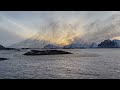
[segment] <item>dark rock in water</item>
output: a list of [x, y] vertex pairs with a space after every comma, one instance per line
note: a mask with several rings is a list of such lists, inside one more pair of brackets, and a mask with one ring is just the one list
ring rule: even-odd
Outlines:
[[25, 55], [54, 55], [67, 54], [72, 54], [72, 53], [59, 50], [46, 50], [42, 51], [36, 50], [31, 50], [31, 51], [24, 54]]
[[109, 40], [105, 40], [98, 45], [98, 48], [119, 48], [118, 44], [115, 42], [108, 39]]
[[14, 50], [21, 51], [19, 49], [11, 48], [5, 48], [5, 50]]
[[6, 58], [0, 58], [0, 61], [7, 60], [9, 59]]
[[29, 48], [20, 48], [23, 49], [31, 49]]

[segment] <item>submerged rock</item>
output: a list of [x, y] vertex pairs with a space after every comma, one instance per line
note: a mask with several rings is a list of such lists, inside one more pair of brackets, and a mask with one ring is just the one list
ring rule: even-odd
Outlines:
[[9, 59], [6, 58], [0, 58], [0, 61], [7, 60]]
[[25, 55], [54, 55], [67, 54], [72, 54], [72, 53], [64, 51], [58, 50], [46, 50], [42, 51], [36, 50], [31, 50], [31, 51], [24, 54]]

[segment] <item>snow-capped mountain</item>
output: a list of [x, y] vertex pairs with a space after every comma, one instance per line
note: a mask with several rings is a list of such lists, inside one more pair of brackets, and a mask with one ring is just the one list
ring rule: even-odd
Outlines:
[[116, 40], [112, 40], [117, 43], [120, 48], [120, 40], [114, 39]]
[[64, 46], [63, 48], [66, 49], [78, 49], [83, 48], [87, 48], [89, 46], [86, 44], [76, 43], [72, 43], [72, 44]]
[[39, 32], [38, 34], [37, 34], [30, 38], [19, 43], [9, 46], [11, 48], [42, 48], [50, 43], [47, 41], [43, 41], [39, 40], [40, 36]]
[[92, 43], [89, 48], [97, 48], [98, 46], [98, 44], [94, 43]]
[[109, 39], [107, 40], [105, 40], [98, 45], [98, 48], [119, 48], [118, 44], [115, 42]]
[[1, 45], [0, 46], [0, 50], [5, 49], [5, 47]]
[[58, 49], [63, 48], [58, 46], [57, 46], [49, 44], [45, 46], [44, 49]]

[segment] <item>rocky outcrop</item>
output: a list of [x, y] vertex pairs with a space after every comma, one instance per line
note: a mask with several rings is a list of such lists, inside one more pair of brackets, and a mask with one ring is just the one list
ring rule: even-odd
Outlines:
[[24, 54], [25, 55], [57, 55], [68, 54], [72, 54], [72, 53], [59, 50], [46, 50], [42, 51], [36, 50], [31, 50], [31, 51]]

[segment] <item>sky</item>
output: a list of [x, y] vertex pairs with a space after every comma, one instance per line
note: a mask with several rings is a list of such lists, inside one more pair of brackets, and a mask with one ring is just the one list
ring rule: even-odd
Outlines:
[[[120, 12], [118, 11], [0, 11], [0, 44], [6, 46], [12, 45], [13, 44], [18, 43], [35, 35], [39, 32], [40, 36], [38, 39], [49, 41], [50, 41], [57, 44], [65, 45], [69, 44], [75, 40], [76, 38], [83, 39], [80, 37], [83, 37], [87, 31], [84, 27], [85, 25], [89, 25], [91, 23], [95, 21], [104, 20], [111, 16], [115, 14], [119, 14]], [[95, 29], [94, 29], [91, 33], [95, 31]], [[90, 37], [85, 36], [88, 38]]]

